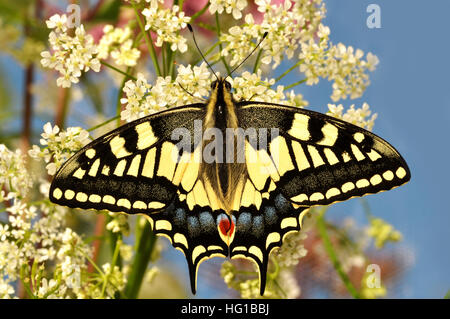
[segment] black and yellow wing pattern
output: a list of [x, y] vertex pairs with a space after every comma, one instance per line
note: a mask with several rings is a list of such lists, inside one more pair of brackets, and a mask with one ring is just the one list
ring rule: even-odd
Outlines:
[[[195, 293], [197, 267], [201, 261], [212, 256], [228, 256], [228, 249], [217, 231], [217, 219], [224, 211], [214, 211], [199, 195], [197, 200], [191, 195], [198, 194], [201, 183], [198, 178], [199, 162], [193, 159], [194, 153], [185, 152], [181, 153], [176, 147], [171, 135], [174, 130], [182, 128], [194, 136], [194, 121], [203, 119], [205, 109], [203, 104], [195, 104], [171, 109], [129, 123], [95, 140], [76, 153], [59, 169], [52, 182], [50, 190], [50, 201], [70, 207], [87, 208], [132, 214], [144, 214], [149, 221], [154, 232], [159, 235], [164, 235], [172, 242], [173, 246], [184, 253], [188, 263], [192, 288]], [[192, 139], [192, 150], [199, 150]], [[188, 204], [187, 197], [192, 197]]]
[[261, 294], [264, 290], [269, 255], [272, 249], [281, 246], [284, 236], [290, 232], [301, 230], [302, 219], [308, 208], [318, 205], [327, 205], [354, 197], [389, 190], [405, 183], [410, 180], [410, 172], [406, 163], [399, 153], [387, 142], [369, 131], [341, 120], [313, 111], [269, 103], [243, 102], [237, 104], [237, 113], [242, 129], [256, 128], [256, 132], [271, 132], [259, 128], [279, 128], [278, 137], [266, 136], [270, 143], [264, 148], [256, 148], [246, 142], [246, 161], [248, 174], [242, 191], [240, 208], [232, 213], [236, 220], [236, 234], [230, 246], [230, 257], [246, 257], [256, 262], [260, 270]]
[[[252, 102], [231, 102], [231, 98], [224, 98], [217, 88], [209, 104], [195, 104], [167, 110], [129, 123], [95, 140], [79, 151], [60, 168], [51, 184], [50, 197], [52, 202], [67, 206], [146, 215], [155, 233], [169, 238], [173, 246], [184, 253], [188, 263], [192, 292], [196, 292], [196, 279], [198, 267], [203, 260], [216, 256], [236, 258], [244, 257], [253, 260], [259, 267], [261, 295], [265, 289], [269, 254], [275, 247], [280, 247], [287, 233], [301, 230], [303, 216], [311, 206], [326, 205], [354, 197], [388, 190], [406, 183], [411, 178], [408, 166], [401, 156], [390, 144], [374, 134], [356, 126], [317, 112], [275, 104]], [[259, 135], [268, 133], [266, 145], [253, 145], [247, 138], [244, 143], [245, 168], [233, 190], [233, 202], [224, 204], [217, 187], [203, 172], [206, 164], [202, 163], [202, 140], [195, 137], [195, 121], [207, 119], [218, 104], [221, 113], [221, 103], [234, 110], [239, 127], [245, 130], [254, 128]], [[180, 127], [190, 136], [191, 148], [179, 148], [173, 139], [172, 132]], [[275, 136], [270, 132], [275, 127], [279, 133]]]

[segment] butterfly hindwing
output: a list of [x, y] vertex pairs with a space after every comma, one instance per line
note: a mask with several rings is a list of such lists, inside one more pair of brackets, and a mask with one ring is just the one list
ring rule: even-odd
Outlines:
[[206, 259], [217, 256], [228, 257], [228, 247], [220, 237], [217, 225], [224, 212], [212, 210], [210, 206], [201, 207], [197, 203], [192, 210], [187, 205], [186, 201], [181, 201], [177, 195], [172, 203], [168, 205], [165, 209], [150, 215], [148, 218], [155, 232], [168, 238], [174, 247], [182, 251], [187, 260], [191, 287], [192, 291], [195, 295], [197, 283], [197, 273], [200, 263]]
[[[236, 231], [233, 241], [230, 246], [230, 254], [231, 258], [238, 258], [242, 257], [253, 260], [258, 266], [259, 279], [260, 285], [260, 293], [262, 296], [265, 290], [269, 257], [270, 253], [273, 249], [282, 245], [282, 241], [286, 234], [300, 230], [301, 226], [302, 213], [306, 208], [301, 207], [296, 208], [278, 191], [274, 189], [269, 192], [260, 191], [255, 188], [248, 178], [247, 180], [247, 190], [244, 189], [242, 196], [241, 205], [238, 211], [233, 212], [236, 222]], [[253, 193], [249, 199], [243, 196], [249, 196], [249, 192]], [[261, 193], [266, 194], [263, 198]]]

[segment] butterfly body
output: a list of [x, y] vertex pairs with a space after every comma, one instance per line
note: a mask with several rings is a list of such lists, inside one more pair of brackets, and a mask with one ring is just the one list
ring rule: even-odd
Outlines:
[[388, 143], [379, 137], [361, 128], [317, 112], [269, 103], [244, 101], [239, 103], [233, 99], [230, 83], [221, 78], [212, 83], [211, 97], [206, 104], [199, 103], [171, 109], [129, 123], [97, 139], [79, 151], [62, 166], [55, 176], [50, 189], [50, 198], [53, 202], [71, 207], [90, 208], [145, 215], [155, 233], [169, 238], [173, 246], [184, 253], [188, 264], [192, 290], [195, 294], [197, 270], [202, 261], [215, 256], [250, 259], [258, 265], [261, 295], [265, 290], [269, 254], [274, 248], [280, 247], [287, 233], [300, 230], [303, 217], [310, 206], [325, 205], [355, 197], [391, 189], [407, 182], [411, 178], [408, 166], [398, 152]]

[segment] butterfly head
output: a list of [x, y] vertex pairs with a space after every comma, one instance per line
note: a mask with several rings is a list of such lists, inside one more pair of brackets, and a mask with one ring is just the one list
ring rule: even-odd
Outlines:
[[211, 89], [214, 90], [220, 90], [224, 91], [231, 92], [232, 87], [230, 82], [227, 81], [226, 78], [220, 77], [219, 76], [218, 80], [213, 81], [211, 84]]
[[230, 117], [235, 118], [235, 105], [232, 93], [231, 94], [232, 88], [231, 83], [226, 80], [226, 78], [218, 77], [219, 78], [211, 83], [211, 95], [207, 106], [209, 118], [214, 118], [214, 122], [217, 126], [224, 125], [231, 125], [229, 119]]

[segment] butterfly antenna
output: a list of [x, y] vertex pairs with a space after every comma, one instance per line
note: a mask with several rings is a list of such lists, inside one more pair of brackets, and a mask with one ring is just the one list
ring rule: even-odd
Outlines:
[[189, 24], [187, 24], [187, 26], [192, 35], [194, 43], [198, 51], [216, 78], [218, 81], [219, 79], [217, 75], [214, 71], [213, 69], [204, 56], [197, 43], [193, 29], [191, 25]]
[[265, 32], [262, 38], [256, 46], [246, 58], [230, 72], [229, 73], [225, 78], [225, 79], [230, 76], [231, 76], [231, 74], [235, 72], [240, 66], [246, 62], [249, 57], [253, 55], [253, 54], [264, 40], [267, 37], [268, 33], [269, 32]]

